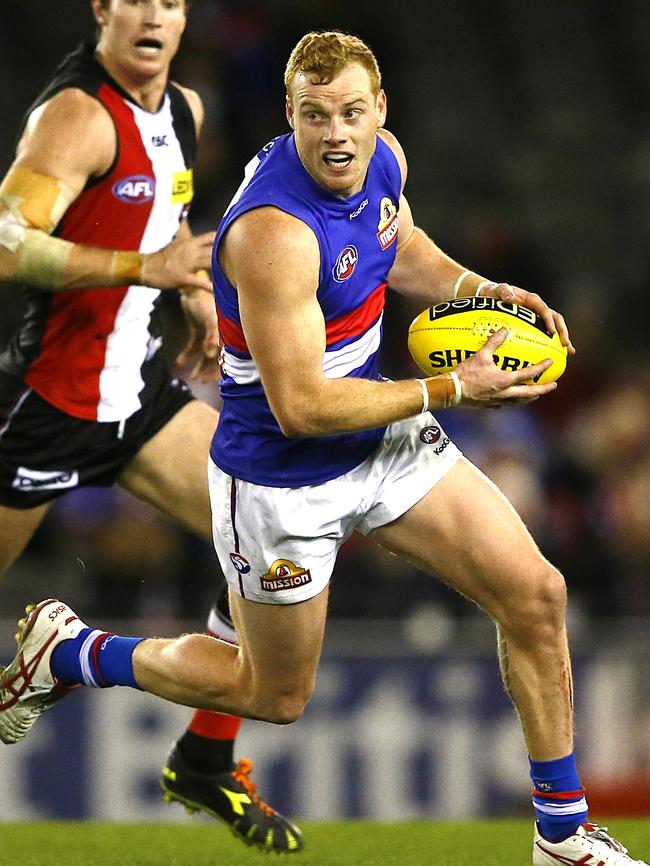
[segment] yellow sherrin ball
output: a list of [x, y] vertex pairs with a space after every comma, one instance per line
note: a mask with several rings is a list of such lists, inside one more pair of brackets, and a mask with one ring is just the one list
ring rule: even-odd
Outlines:
[[564, 373], [567, 361], [567, 350], [556, 334], [550, 335], [543, 320], [534, 312], [520, 305], [492, 298], [472, 297], [452, 299], [427, 308], [412, 321], [408, 334], [408, 348], [415, 362], [428, 377], [448, 372], [480, 349], [494, 332], [504, 327], [508, 329], [509, 335], [493, 356], [495, 364], [505, 370], [516, 370], [536, 364], [549, 357], [553, 363], [535, 382], [540, 383], [555, 381]]

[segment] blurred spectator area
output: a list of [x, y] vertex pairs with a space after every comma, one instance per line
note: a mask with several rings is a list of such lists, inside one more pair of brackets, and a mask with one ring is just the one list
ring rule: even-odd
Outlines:
[[[184, 45], [173, 70], [178, 80], [200, 91], [206, 106], [206, 120], [196, 168], [197, 195], [192, 220], [197, 231], [214, 227], [241, 178], [243, 166], [268, 139], [285, 131], [283, 68], [292, 45], [306, 30], [337, 27], [361, 34], [378, 53], [389, 101], [388, 127], [398, 135], [409, 157], [408, 197], [417, 221], [447, 252], [484, 275], [535, 290], [566, 315], [578, 351], [557, 393], [532, 407], [483, 413], [449, 412], [439, 418], [460, 445], [511, 496], [544, 552], [566, 572], [576, 617], [650, 616], [650, 351], [648, 343], [650, 188], [650, 5], [644, 0], [549, 0], [545, 3], [413, 0], [408, 3], [278, 0], [274, 3], [194, 0]], [[47, 586], [52, 571], [92, 610], [125, 603], [136, 613], [148, 610], [160, 616], [199, 617], [209, 601], [217, 566], [210, 550], [121, 493], [78, 492], [54, 508], [30, 551], [12, 571], [1, 606], [24, 595], [25, 584]], [[66, 12], [50, 0], [5, 3], [0, 14], [0, 90], [5, 129], [0, 145], [2, 171], [11, 162], [13, 130], [62, 55], [93, 32], [88, 0], [64, 0]], [[409, 567], [356, 538], [343, 550], [333, 585], [332, 614], [339, 617], [399, 615], [430, 623], [475, 615], [472, 607]], [[397, 377], [416, 373], [406, 352], [405, 331], [416, 310], [401, 298], [390, 297], [386, 318], [385, 373]], [[7, 340], [20, 314], [20, 293], [6, 286], [1, 291], [0, 341]]]

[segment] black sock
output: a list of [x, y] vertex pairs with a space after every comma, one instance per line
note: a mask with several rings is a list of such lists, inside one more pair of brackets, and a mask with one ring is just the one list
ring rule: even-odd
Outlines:
[[234, 740], [215, 740], [200, 736], [188, 730], [177, 740], [177, 747], [188, 768], [194, 772], [210, 774], [231, 771], [233, 764]]

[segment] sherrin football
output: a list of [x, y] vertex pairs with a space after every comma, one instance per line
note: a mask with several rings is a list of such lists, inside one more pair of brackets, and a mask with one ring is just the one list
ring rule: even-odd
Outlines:
[[509, 335], [493, 357], [496, 364], [503, 370], [517, 370], [550, 358], [554, 363], [535, 381], [540, 384], [557, 380], [566, 368], [567, 350], [556, 334], [550, 335], [543, 320], [537, 314], [523, 306], [493, 298], [470, 297], [453, 299], [429, 307], [416, 317], [410, 325], [408, 335], [408, 348], [415, 362], [427, 376], [448, 372], [480, 349], [494, 332], [504, 327], [509, 330]]

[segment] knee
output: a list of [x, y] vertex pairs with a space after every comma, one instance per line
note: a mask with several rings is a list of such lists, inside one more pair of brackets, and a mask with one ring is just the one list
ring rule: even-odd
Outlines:
[[514, 593], [505, 607], [503, 620], [498, 623], [510, 633], [518, 634], [523, 639], [529, 638], [536, 643], [543, 641], [564, 630], [567, 598], [566, 584], [561, 573], [549, 563], [543, 561], [531, 571], [518, 592]]
[[296, 721], [302, 716], [313, 691], [313, 683], [296, 683], [265, 695], [261, 703], [257, 717], [264, 721], [280, 725], [287, 725]]

